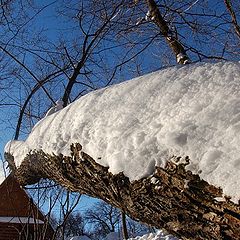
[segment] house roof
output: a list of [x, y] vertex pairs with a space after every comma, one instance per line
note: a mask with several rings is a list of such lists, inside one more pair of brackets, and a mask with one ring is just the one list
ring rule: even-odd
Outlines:
[[25, 223], [30, 224], [43, 224], [45, 223], [41, 220], [37, 219], [37, 220], [33, 218], [29, 217], [0, 217], [0, 222], [3, 223], [16, 223], [27, 224]]
[[10, 174], [4, 181], [0, 186], [0, 217], [25, 217], [37, 219], [44, 221], [44, 216], [34, 203], [32, 199], [30, 198], [26, 192], [19, 184], [15, 178]]

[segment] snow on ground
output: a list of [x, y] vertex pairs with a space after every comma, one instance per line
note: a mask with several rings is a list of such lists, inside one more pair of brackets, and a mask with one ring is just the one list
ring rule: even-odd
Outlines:
[[[155, 233], [150, 233], [140, 236], [138, 236], [134, 238], [130, 238], [127, 240], [177, 240], [179, 239], [173, 236], [168, 234], [161, 230], [159, 230]], [[121, 239], [123, 238], [119, 237], [119, 233], [115, 232], [111, 232], [103, 239], [106, 240], [123, 240]], [[74, 237], [71, 237], [66, 240], [91, 240], [86, 236], [78, 236]]]
[[66, 240], [92, 240], [86, 236], [74, 236], [76, 237], [71, 237]]
[[122, 240], [122, 237], [119, 235], [122, 235], [117, 232], [112, 232], [108, 234], [104, 239], [105, 240]]
[[171, 156], [190, 156], [191, 162], [188, 168], [210, 183], [223, 188], [225, 194], [232, 196], [235, 202], [240, 198], [240, 146], [240, 63], [223, 62], [214, 64], [206, 63], [173, 67], [156, 72], [113, 86], [89, 93], [62, 110], [46, 117], [36, 124], [26, 141], [11, 141], [5, 146], [5, 151], [10, 152], [14, 155], [16, 164], [19, 167], [24, 157], [30, 150], [41, 149], [49, 153], [70, 155], [69, 145], [78, 141], [83, 146], [83, 150], [104, 166], [109, 166], [109, 171], [117, 173], [121, 171], [132, 180], [141, 178], [152, 174], [155, 166], [164, 166]]
[[127, 240], [177, 240], [179, 239], [171, 235], [167, 234], [163, 231], [162, 230], [158, 230], [156, 233], [152, 233], [146, 234], [142, 236], [139, 236], [135, 238], [130, 238]]

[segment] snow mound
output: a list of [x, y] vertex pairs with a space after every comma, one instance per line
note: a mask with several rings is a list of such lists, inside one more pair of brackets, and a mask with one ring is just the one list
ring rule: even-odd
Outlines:
[[142, 236], [139, 236], [134, 238], [130, 238], [127, 240], [177, 240], [179, 239], [171, 235], [165, 233], [161, 230], [159, 230], [155, 233], [152, 233], [146, 234]]
[[105, 166], [109, 166], [109, 171], [115, 174], [121, 171], [132, 180], [139, 179], [153, 173], [155, 166], [164, 166], [171, 156], [189, 156], [191, 161], [188, 169], [199, 174], [204, 179], [210, 183], [223, 188], [225, 194], [232, 196], [235, 202], [240, 198], [240, 91], [240, 63], [224, 62], [212, 64], [207, 63], [201, 64], [193, 64], [181, 67], [173, 67], [156, 72], [113, 86], [92, 92], [76, 101], [58, 112], [46, 117], [36, 124], [26, 141], [9, 141], [4, 150], [13, 154], [18, 168], [29, 150], [40, 149], [49, 153], [70, 155], [70, 143], [78, 142], [83, 146], [83, 150], [91, 156], [99, 163]]
[[66, 240], [92, 240], [86, 236], [73, 236], [75, 237], [71, 237]]
[[103, 239], [106, 240], [122, 240], [122, 237], [120, 237], [120, 234], [116, 232], [111, 232]]
[[[151, 233], [145, 234], [141, 236], [137, 236], [133, 238], [129, 238], [128, 240], [177, 240], [179, 239], [175, 237], [169, 234], [168, 234], [162, 230], [157, 230], [157, 232], [155, 233]], [[104, 240], [122, 240], [122, 237], [119, 236], [120, 234], [116, 232], [111, 232], [106, 236]]]

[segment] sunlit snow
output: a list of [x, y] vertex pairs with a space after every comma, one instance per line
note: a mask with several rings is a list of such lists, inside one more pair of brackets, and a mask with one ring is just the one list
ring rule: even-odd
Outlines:
[[[179, 239], [175, 237], [169, 234], [168, 234], [162, 230], [157, 230], [156, 233], [151, 233], [145, 234], [141, 236], [137, 236], [133, 238], [129, 238], [128, 240], [177, 240]], [[114, 232], [112, 232], [106, 236], [104, 240], [122, 240], [123, 238], [119, 236], [121, 234]]]
[[29, 150], [40, 149], [49, 153], [62, 153], [66, 155], [70, 154], [69, 148], [71, 143], [79, 142], [83, 146], [83, 150], [104, 166], [109, 166], [109, 171], [116, 173], [123, 171], [131, 180], [138, 179], [152, 174], [155, 166], [163, 166], [173, 156], [190, 156], [190, 164], [188, 168], [195, 173], [199, 173], [202, 178], [215, 185], [223, 188], [225, 194], [232, 196], [235, 202], [240, 198], [240, 69], [240, 63], [225, 62], [212, 64], [208, 63], [196, 64], [180, 67], [173, 67], [156, 72], [116, 85], [96, 91], [90, 93], [58, 112], [44, 118], [33, 129], [26, 141], [11, 141], [5, 146], [5, 151], [11, 152], [14, 156], [18, 168]]
[[77, 236], [75, 237], [71, 237], [66, 240], [92, 240], [86, 236]]
[[[156, 233], [151, 233], [145, 234], [141, 236], [137, 236], [133, 238], [129, 238], [128, 240], [177, 240], [179, 239], [175, 237], [169, 234], [168, 234], [162, 230], [157, 230]], [[123, 238], [119, 235], [122, 235], [116, 232], [111, 232], [103, 239], [106, 240], [123, 240]], [[66, 239], [68, 240], [89, 240], [91, 239], [86, 236], [76, 236], [74, 237], [70, 237]]]
[[134, 238], [130, 238], [127, 240], [177, 240], [179, 239], [175, 237], [169, 234], [168, 234], [161, 230], [158, 230], [156, 233], [152, 233], [146, 234], [142, 236], [139, 236]]

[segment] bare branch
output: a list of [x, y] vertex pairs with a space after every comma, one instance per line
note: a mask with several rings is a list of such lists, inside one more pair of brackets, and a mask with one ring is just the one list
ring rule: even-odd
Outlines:
[[224, 2], [228, 11], [229, 11], [230, 15], [232, 19], [232, 22], [234, 26], [235, 31], [239, 39], [240, 39], [240, 26], [238, 24], [236, 16], [232, 6], [231, 0], [224, 0]]
[[[59, 72], [61, 75], [62, 71], [63, 70], [60, 70], [56, 72], [50, 74], [42, 80], [38, 82], [39, 83], [35, 85], [25, 101], [20, 111], [16, 128], [15, 133], [14, 140], [17, 140], [19, 136], [22, 122], [24, 113], [27, 106], [29, 102], [35, 93], [41, 88], [43, 88], [44, 84], [51, 80], [52, 78], [58, 76]], [[54, 103], [55, 105], [55, 101], [53, 101]]]
[[0, 45], [0, 49], [8, 55], [16, 62], [24, 69], [32, 76], [34, 80], [36, 80], [46, 94], [52, 103], [55, 104], [55, 102], [51, 96], [45, 88], [46, 87], [42, 86], [41, 82], [33, 72], [23, 63], [19, 60], [11, 53], [1, 46]]
[[172, 32], [169, 28], [166, 21], [165, 21], [160, 12], [155, 1], [153, 0], [146, 0], [149, 9], [148, 14], [150, 16], [148, 16], [159, 28], [161, 32], [165, 38], [168, 44], [174, 53], [179, 64], [185, 64], [190, 63], [190, 60], [183, 46], [177, 38]]

